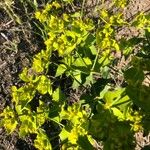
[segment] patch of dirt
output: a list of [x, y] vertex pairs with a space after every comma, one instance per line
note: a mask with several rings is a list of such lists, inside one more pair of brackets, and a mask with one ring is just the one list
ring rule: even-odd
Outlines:
[[[17, 15], [23, 20], [22, 24], [18, 24], [13, 20], [10, 17], [3, 8], [0, 7], [0, 114], [4, 108], [8, 105], [10, 105], [11, 99], [11, 87], [14, 85], [18, 86], [23, 83], [21, 82], [19, 78], [19, 73], [21, 72], [24, 67], [28, 67], [30, 66], [34, 55], [43, 48], [43, 42], [42, 38], [33, 32], [37, 32], [31, 27], [34, 25], [31, 15], [31, 19], [30, 20], [26, 18], [25, 18], [23, 14], [22, 16], [18, 15], [15, 9], [14, 10]], [[32, 147], [33, 142], [29, 139], [32, 139], [28, 137], [24, 140], [19, 139], [18, 135], [16, 133], [10, 134], [12, 135], [7, 135], [3, 128], [0, 128], [0, 149], [9, 150], [32, 150], [36, 149]], [[15, 8], [19, 9], [19, 13], [23, 13], [25, 11], [23, 6], [19, 4]], [[24, 17], [24, 19], [21, 18], [22, 17]], [[18, 2], [17, 0], [15, 1]]]

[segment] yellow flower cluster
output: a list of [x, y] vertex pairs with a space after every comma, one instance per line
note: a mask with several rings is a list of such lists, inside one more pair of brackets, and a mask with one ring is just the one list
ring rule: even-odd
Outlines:
[[127, 4], [127, 0], [113, 0], [114, 4], [118, 7], [124, 8]]
[[[69, 106], [67, 110], [62, 110], [61, 115], [61, 117], [65, 117], [63, 118], [69, 120], [71, 124], [70, 123], [71, 128], [70, 132], [68, 134], [68, 140], [70, 144], [76, 145], [78, 140], [79, 136], [86, 136], [84, 135], [88, 136], [87, 129], [88, 124], [87, 121], [87, 114], [83, 109], [82, 111], [78, 104], [74, 104], [73, 106]], [[85, 124], [86, 122], [86, 126]]]
[[127, 118], [127, 120], [131, 121], [132, 122], [131, 125], [131, 129], [136, 132], [143, 130], [142, 123], [141, 125], [142, 119], [142, 115], [139, 114], [139, 112], [134, 112], [134, 114], [129, 114]]
[[150, 22], [149, 15], [145, 15], [142, 11], [135, 19], [136, 21], [132, 23], [138, 28], [141, 29], [146, 28], [144, 29], [149, 29], [150, 25]]
[[46, 22], [48, 18], [49, 13], [53, 8], [57, 10], [57, 9], [61, 8], [61, 6], [58, 2], [54, 2], [51, 4], [47, 4], [45, 8], [42, 12], [38, 11], [35, 13], [35, 18], [37, 19], [42, 23]]
[[72, 144], [77, 144], [77, 143], [79, 136], [83, 136], [87, 135], [87, 131], [83, 128], [80, 126], [75, 126], [71, 131], [68, 137], [69, 142]]
[[[87, 34], [86, 30], [88, 29], [86, 27], [81, 20], [76, 20], [71, 18], [65, 14], [65, 16], [64, 20], [55, 16], [50, 16], [49, 25], [50, 32], [48, 33], [49, 37], [45, 42], [46, 45], [48, 49], [57, 50], [60, 56], [66, 55], [68, 54], [75, 49], [77, 45], [81, 43], [82, 40]], [[68, 19], [72, 20], [68, 25]]]
[[[59, 56], [62, 56], [70, 54], [88, 35], [89, 32], [88, 31], [93, 29], [93, 23], [89, 20], [85, 20], [83, 21], [80, 16], [79, 13], [71, 14], [63, 14], [58, 16], [58, 13], [55, 13], [56, 10], [60, 8], [60, 4], [56, 2], [51, 3], [53, 4], [48, 4], [44, 10], [42, 12], [38, 11], [35, 14], [36, 18], [43, 24], [46, 32], [47, 32], [48, 36], [49, 37], [45, 40], [45, 44], [48, 50], [50, 49], [51, 50], [58, 51]], [[55, 7], [54, 11], [51, 10]]]
[[15, 114], [14, 110], [7, 106], [4, 110], [3, 113], [0, 114], [0, 117], [5, 118], [5, 120], [2, 120], [0, 123], [0, 125], [3, 125], [8, 133], [12, 133], [16, 128], [18, 123], [15, 118]]

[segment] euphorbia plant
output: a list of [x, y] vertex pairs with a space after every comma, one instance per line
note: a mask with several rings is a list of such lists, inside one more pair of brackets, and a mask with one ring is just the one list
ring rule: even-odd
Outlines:
[[[140, 14], [133, 23], [129, 23], [124, 20], [122, 12], [119, 11], [113, 14], [106, 8], [99, 10], [99, 18], [95, 23], [93, 18], [84, 17], [83, 13], [83, 9], [74, 13], [71, 11], [64, 12], [64, 6], [69, 8], [73, 1], [64, 1], [62, 4], [55, 1], [46, 5], [43, 10], [39, 10], [34, 14], [43, 27], [44, 37], [46, 48], [34, 56], [31, 68], [24, 68], [22, 72], [19, 76], [22, 81], [24, 81], [24, 85], [19, 88], [12, 86], [12, 106], [7, 106], [1, 115], [3, 118], [1, 123], [6, 129], [8, 133], [12, 133], [16, 129], [18, 129], [19, 135], [23, 137], [29, 134], [37, 134], [33, 145], [38, 149], [48, 150], [57, 148], [62, 149], [95, 149], [95, 143], [102, 141], [105, 149], [134, 149], [134, 133], [143, 130], [142, 119], [147, 118], [149, 110], [148, 106], [149, 102], [145, 101], [141, 101], [145, 95], [148, 95], [149, 88], [143, 85], [142, 82], [144, 79], [144, 71], [148, 69], [148, 60], [133, 57], [132, 63], [132, 67], [124, 71], [125, 79], [128, 83], [127, 87], [121, 87], [114, 86], [109, 82], [111, 69], [114, 65], [115, 58], [113, 52], [121, 52], [125, 55], [129, 55], [131, 51], [126, 52], [125, 49], [135, 47], [138, 42], [129, 44], [129, 47], [123, 47], [123, 42], [116, 39], [118, 28], [136, 26], [146, 30], [149, 33], [148, 23], [149, 25], [148, 16]], [[85, 92], [81, 93], [77, 102], [70, 104], [66, 100], [70, 98], [61, 84], [57, 85], [56, 82], [63, 80], [64, 78], [69, 79], [70, 83], [63, 84], [70, 84], [70, 89], [84, 89]], [[56, 126], [57, 132], [51, 137], [46, 131], [43, 126], [47, 121]], [[124, 8], [126, 1], [113, 0], [112, 7]], [[59, 139], [56, 145], [51, 144], [56, 138]], [[125, 43], [130, 40], [124, 39]], [[140, 92], [136, 96], [133, 94]], [[144, 67], [140, 66], [144, 63]], [[138, 90], [138, 85], [141, 89]], [[131, 75], [133, 72], [134, 76]]]

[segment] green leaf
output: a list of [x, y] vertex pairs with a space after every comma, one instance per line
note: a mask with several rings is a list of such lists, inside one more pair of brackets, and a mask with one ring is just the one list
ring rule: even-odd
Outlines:
[[[76, 12], [72, 15], [70, 16], [77, 18], [81, 17], [81, 13], [80, 12]], [[68, 1], [72, 1], [74, 0], [70, 0]]]
[[101, 56], [98, 61], [98, 63], [101, 64], [99, 65], [104, 67], [110, 65], [112, 58], [112, 57], [108, 55], [110, 54], [105, 53], [104, 52], [102, 56], [101, 54]]
[[72, 3], [74, 1], [72, 0], [62, 0], [67, 3]]
[[43, 72], [44, 70], [48, 68], [50, 62], [49, 61], [50, 52], [47, 50], [48, 51], [44, 50], [41, 50], [41, 52], [35, 55], [33, 59], [32, 69], [36, 72], [39, 73]]
[[150, 112], [150, 106], [149, 108], [150, 104], [150, 88], [144, 85], [143, 85], [136, 87], [132, 86], [128, 86], [126, 90], [128, 95], [132, 100], [134, 104], [135, 104], [139, 107], [143, 109], [144, 111], [149, 112]]
[[86, 67], [90, 65], [92, 65], [92, 63], [90, 59], [91, 58], [86, 57], [84, 58], [78, 57], [80, 58], [77, 58], [73, 64], [74, 66], [81, 67]]
[[125, 78], [129, 84], [136, 86], [136, 85], [141, 84], [144, 79], [144, 74], [142, 70], [140, 69], [142, 68], [138, 68], [133, 67], [129, 68], [128, 70], [126, 70], [124, 74]]
[[101, 70], [100, 70], [103, 78], [106, 79], [110, 78], [110, 68], [107, 66], [101, 67]]
[[84, 150], [93, 150], [94, 148], [88, 139], [87, 136], [79, 136], [78, 139], [78, 143], [80, 147]]
[[87, 57], [83, 58], [83, 60], [86, 64], [87, 66], [92, 65], [91, 59]]
[[57, 69], [55, 77], [57, 77], [63, 74], [67, 69], [66, 65], [62, 64], [60, 64]]
[[44, 94], [49, 93], [51, 96], [52, 92], [51, 82], [46, 76], [42, 75], [41, 75], [39, 80], [37, 84], [37, 87], [36, 88], [39, 92], [40, 93], [44, 95]]
[[120, 121], [123, 121], [125, 118], [122, 112], [118, 109], [114, 107], [110, 109], [112, 110], [114, 115], [117, 116]]
[[94, 73], [90, 73], [90, 75], [86, 77], [86, 81], [85, 81], [84, 85], [89, 85], [94, 83], [93, 74]]
[[59, 136], [61, 140], [62, 141], [66, 140], [68, 137], [70, 133], [64, 128], [63, 128], [59, 135]]
[[64, 55], [68, 55], [76, 48], [76, 44], [72, 44], [70, 47], [68, 44], [65, 50]]
[[106, 85], [102, 91], [101, 90], [99, 99], [103, 99], [104, 97], [104, 96], [111, 87], [107, 85]]
[[34, 145], [37, 149], [42, 150], [52, 150], [52, 147], [48, 137], [47, 136], [45, 132], [44, 132], [41, 128], [37, 134], [36, 139], [34, 141]]
[[119, 7], [124, 8], [126, 6], [127, 2], [127, 0], [113, 0], [113, 1], [118, 8], [121, 8]]
[[120, 48], [118, 44], [115, 40], [112, 40], [112, 47], [114, 47], [117, 52], [118, 50], [119, 52]]
[[97, 54], [97, 51], [95, 46], [93, 45], [92, 45], [88, 48], [90, 48], [92, 54], [95, 55]]
[[53, 100], [59, 102], [59, 101], [63, 101], [65, 98], [65, 97], [60, 88], [59, 86], [53, 93], [52, 96]]
[[28, 74], [28, 69], [26, 68], [25, 67], [20, 75], [19, 74], [20, 79], [24, 81], [25, 82], [29, 82], [31, 77], [29, 79]]
[[[125, 96], [124, 93], [125, 89], [121, 88], [119, 89], [118, 89], [114, 91], [107, 91], [104, 96], [104, 99], [106, 103], [105, 106], [108, 108], [112, 107], [116, 105], [119, 105], [120, 103], [120, 105], [125, 102], [128, 102], [129, 98], [130, 97], [125, 97], [125, 98], [123, 97]], [[124, 98], [124, 99], [122, 101], [122, 98]]]
[[41, 59], [39, 58], [34, 57], [33, 61], [33, 65], [32, 66], [33, 70], [35, 70], [36, 72], [40, 72], [39, 73], [44, 71], [44, 70]]
[[73, 73], [74, 80], [72, 86], [74, 89], [78, 88], [81, 84], [82, 83], [81, 72], [79, 71], [75, 72], [73, 72], [74, 74]]
[[24, 136], [30, 133], [37, 133], [37, 130], [39, 127], [37, 123], [37, 119], [35, 114], [30, 111], [30, 109], [25, 109], [22, 111], [23, 113], [24, 114], [19, 117], [21, 124], [19, 130], [19, 135], [23, 137]]
[[121, 106], [119, 105], [130, 103], [131, 101], [129, 97], [126, 93], [122, 92], [121, 95], [121, 97], [115, 101], [114, 101], [112, 106]]
[[15, 102], [16, 106], [17, 104], [21, 104], [23, 108], [24, 106], [25, 105], [31, 101], [35, 95], [36, 90], [35, 89], [33, 85], [32, 84], [28, 84], [24, 86], [23, 86], [18, 89], [14, 86], [12, 86], [12, 101]]
[[4, 126], [7, 132], [7, 133], [11, 134], [16, 128], [18, 123], [17, 123], [16, 119], [13, 118], [11, 119], [6, 120]]
[[0, 117], [4, 117], [3, 118], [1, 121], [0, 125], [4, 126], [7, 132], [10, 134], [16, 129], [18, 123], [16, 117], [15, 118], [15, 113], [13, 109], [11, 107], [7, 106], [0, 115]]
[[33, 2], [35, 9], [39, 7], [38, 6], [37, 0], [33, 0]]

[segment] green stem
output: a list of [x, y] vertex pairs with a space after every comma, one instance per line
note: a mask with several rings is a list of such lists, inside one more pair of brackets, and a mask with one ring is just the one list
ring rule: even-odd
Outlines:
[[71, 77], [79, 84], [82, 86], [82, 82], [81, 84], [74, 76], [70, 71], [70, 73]]
[[105, 19], [100, 16], [100, 19], [107, 24], [109, 24]]
[[57, 132], [57, 135], [52, 137], [51, 139], [50, 137], [50, 141], [54, 140], [55, 138], [59, 137], [58, 133], [60, 132]]
[[84, 85], [77, 80], [71, 72], [70, 73], [71, 77], [81, 86], [86, 90], [88, 90]]
[[55, 120], [51, 118], [48, 118], [48, 120], [52, 121], [58, 124], [63, 127], [64, 127], [64, 125]]
[[88, 67], [86, 63], [79, 53], [77, 52], [78, 55], [82, 60], [86, 66], [87, 67]]
[[130, 99], [126, 101], [115, 104], [116, 102], [120, 100], [119, 98], [118, 100], [117, 100], [113, 102], [111, 107], [116, 107], [123, 104], [127, 103], [131, 101]]
[[81, 13], [81, 19], [83, 16], [83, 11], [85, 3], [85, 0], [83, 0], [82, 4]]
[[93, 64], [91, 71], [93, 72], [94, 69], [97, 62], [100, 50], [100, 48], [98, 48], [98, 51]]

